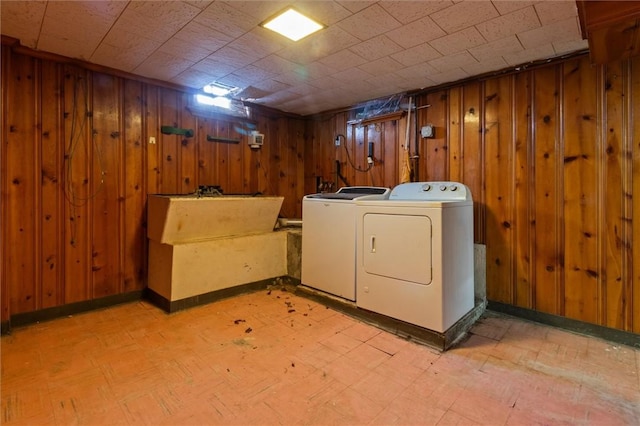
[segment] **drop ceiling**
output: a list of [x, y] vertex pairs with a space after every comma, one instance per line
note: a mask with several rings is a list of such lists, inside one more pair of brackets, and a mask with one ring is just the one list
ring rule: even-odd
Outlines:
[[[307, 115], [349, 106], [368, 100], [436, 85], [586, 49], [587, 41], [582, 39], [575, 1], [302, 1], [290, 2], [267, 1], [1, 1], [1, 33], [20, 40], [23, 46], [82, 60], [127, 72], [196, 89], [214, 81], [241, 88], [238, 98], [287, 112]], [[328, 27], [295, 43], [262, 27], [260, 23], [290, 5]]]

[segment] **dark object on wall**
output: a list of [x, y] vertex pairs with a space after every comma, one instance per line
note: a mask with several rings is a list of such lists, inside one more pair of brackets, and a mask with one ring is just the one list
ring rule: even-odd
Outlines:
[[227, 138], [208, 135], [207, 134], [206, 139], [209, 142], [217, 142], [221, 143], [238, 144], [241, 140], [237, 138]]
[[185, 129], [169, 126], [161, 126], [161, 133], [169, 135], [172, 134], [177, 135], [181, 135], [187, 137], [193, 137], [194, 133], [193, 129]]

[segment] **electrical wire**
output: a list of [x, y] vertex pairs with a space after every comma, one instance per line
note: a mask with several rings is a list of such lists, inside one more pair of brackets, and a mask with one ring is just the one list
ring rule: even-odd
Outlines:
[[366, 169], [361, 169], [355, 166], [350, 157], [348, 147], [347, 149], [346, 142], [346, 138], [344, 135], [340, 134], [335, 138], [343, 137], [344, 141], [343, 146], [344, 146], [348, 162], [348, 163], [356, 172], [360, 172], [365, 173], [370, 171], [374, 163], [370, 163]]
[[[64, 195], [70, 206], [71, 223], [70, 228], [71, 237], [70, 241], [71, 245], [75, 246], [77, 234], [77, 208], [85, 205], [91, 200], [97, 197], [104, 187], [106, 174], [103, 165], [103, 161], [102, 154], [96, 140], [92, 120], [92, 115], [89, 109], [88, 83], [87, 79], [80, 76], [75, 76], [73, 80], [73, 93], [71, 109], [71, 124], [68, 148], [64, 155], [65, 171], [65, 176]], [[86, 138], [83, 138], [85, 129], [88, 125], [91, 130], [91, 146], [95, 153], [100, 173], [100, 182], [98, 188], [92, 193], [86, 197], [82, 197], [77, 194], [74, 186], [73, 175], [73, 164], [80, 141], [86, 142]], [[82, 121], [78, 124], [78, 114], [82, 113]], [[79, 111], [81, 100], [83, 103], [83, 111]], [[85, 150], [86, 156], [90, 156], [88, 150]], [[84, 84], [79, 84], [79, 80], [83, 80]]]

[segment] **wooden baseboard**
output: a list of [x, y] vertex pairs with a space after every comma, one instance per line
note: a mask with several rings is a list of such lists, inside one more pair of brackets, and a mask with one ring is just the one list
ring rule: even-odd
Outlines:
[[49, 320], [65, 316], [72, 315], [120, 304], [135, 301], [142, 299], [143, 292], [140, 290], [132, 292], [110, 296], [92, 300], [73, 303], [56, 307], [48, 308], [36, 311], [12, 315], [6, 325], [2, 322], [2, 334], [10, 334], [11, 328]]
[[152, 303], [167, 312], [170, 313], [213, 302], [219, 300], [243, 294], [266, 289], [270, 286], [283, 284], [290, 285], [295, 285], [296, 279], [285, 276], [262, 280], [198, 295], [175, 301], [170, 301], [147, 287], [145, 291], [144, 297]]
[[506, 314], [573, 332], [599, 338], [613, 342], [637, 348], [640, 348], [640, 334], [619, 330], [568, 318], [514, 306], [497, 302], [489, 301], [487, 309]]

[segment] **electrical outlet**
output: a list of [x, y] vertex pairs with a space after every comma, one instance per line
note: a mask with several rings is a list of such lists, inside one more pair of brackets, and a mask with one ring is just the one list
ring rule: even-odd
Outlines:
[[150, 137], [149, 138], [149, 144], [156, 144], [156, 138], [152, 136]]

